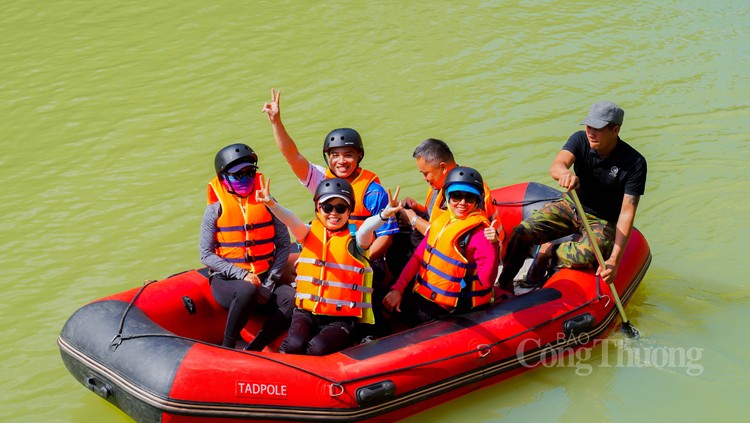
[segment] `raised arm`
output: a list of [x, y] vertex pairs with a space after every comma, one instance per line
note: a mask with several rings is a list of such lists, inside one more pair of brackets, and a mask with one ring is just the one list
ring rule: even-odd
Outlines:
[[270, 178], [266, 179], [261, 175], [258, 181], [261, 188], [256, 191], [256, 200], [263, 203], [280, 221], [288, 227], [292, 234], [298, 241], [303, 242], [306, 238], [310, 230], [305, 223], [292, 212], [279, 204], [270, 194]]
[[299, 151], [295, 143], [286, 130], [282, 122], [280, 114], [280, 90], [271, 89], [271, 101], [264, 104], [262, 111], [267, 114], [272, 126], [276, 145], [299, 180], [304, 181], [307, 177], [309, 170], [310, 163]]

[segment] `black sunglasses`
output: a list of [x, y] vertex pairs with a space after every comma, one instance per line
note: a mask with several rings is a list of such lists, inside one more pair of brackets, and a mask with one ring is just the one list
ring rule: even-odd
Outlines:
[[449, 194], [449, 198], [455, 202], [459, 202], [464, 199], [467, 203], [471, 202], [472, 203], [477, 201], [477, 197], [475, 194], [464, 192], [458, 191], [454, 191]]
[[256, 174], [256, 169], [251, 167], [247, 167], [247, 168], [242, 169], [237, 172], [233, 173], [228, 173], [226, 174], [229, 179], [234, 180], [238, 180], [246, 178], [251, 178], [255, 176]]
[[329, 203], [321, 203], [323, 204], [319, 204], [320, 209], [325, 213], [331, 213], [335, 208], [335, 210], [338, 214], [342, 214], [346, 212], [349, 208], [349, 206], [345, 204], [339, 204], [335, 205], [335, 206]]

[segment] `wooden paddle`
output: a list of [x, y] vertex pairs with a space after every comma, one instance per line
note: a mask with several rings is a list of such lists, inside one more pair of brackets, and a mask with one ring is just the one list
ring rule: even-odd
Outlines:
[[[573, 200], [580, 216], [586, 232], [592, 245], [599, 264], [602, 269], [605, 269], [605, 261], [600, 250], [598, 245], [594, 240], [593, 234], [585, 212], [576, 192], [575, 189], [568, 191], [570, 196]], [[622, 331], [631, 338], [637, 338], [640, 336], [639, 332], [629, 321], [626, 315], [622, 304], [612, 280], [608, 283], [622, 321]]]

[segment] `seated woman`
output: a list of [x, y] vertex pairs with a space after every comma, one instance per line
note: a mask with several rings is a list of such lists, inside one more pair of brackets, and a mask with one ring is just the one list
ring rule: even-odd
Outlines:
[[373, 232], [403, 208], [397, 200], [399, 187], [392, 198], [388, 189], [389, 205], [377, 214], [366, 219], [356, 232], [348, 224], [348, 220], [355, 207], [354, 191], [350, 183], [340, 177], [322, 180], [315, 191], [314, 198], [316, 217], [309, 227], [291, 212], [278, 204], [270, 195], [270, 178], [266, 184], [261, 178], [261, 188], [256, 198], [265, 204], [273, 214], [288, 226], [294, 236], [302, 245], [300, 256], [296, 263], [297, 269], [295, 302], [296, 306], [287, 338], [282, 343], [279, 352], [293, 354], [324, 355], [341, 350], [352, 342], [352, 330], [357, 322], [374, 324], [371, 299], [372, 291], [372, 269], [369, 264], [368, 251], [375, 237]]
[[288, 328], [293, 310], [294, 290], [291, 286], [277, 283], [283, 271], [289, 251], [289, 234], [286, 226], [273, 216], [263, 204], [255, 201], [256, 177], [261, 175], [256, 173], [258, 158], [255, 152], [246, 144], [235, 144], [222, 148], [216, 155], [214, 161], [216, 175], [208, 186], [208, 204], [205, 210], [200, 233], [200, 248], [201, 262], [210, 269], [209, 279], [212, 294], [218, 303], [229, 311], [224, 334], [223, 347], [235, 348], [240, 337], [241, 330], [246, 324], [252, 311], [269, 316], [253, 341], [246, 349], [260, 351]]
[[[433, 222], [421, 242], [383, 302], [385, 309], [396, 313], [402, 322], [412, 327], [431, 320], [442, 318], [450, 314], [464, 313], [489, 304], [493, 301], [493, 287], [499, 265], [499, 245], [495, 236], [491, 242], [484, 234], [484, 229], [490, 227], [490, 222], [480, 210], [483, 206], [482, 195], [484, 188], [482, 177], [474, 168], [456, 167], [447, 174], [444, 186], [447, 197], [448, 213], [444, 213]], [[404, 292], [412, 280], [413, 288]]]

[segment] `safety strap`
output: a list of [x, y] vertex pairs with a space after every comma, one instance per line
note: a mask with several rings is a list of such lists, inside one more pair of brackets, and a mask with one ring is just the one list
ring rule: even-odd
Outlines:
[[257, 245], [261, 245], [268, 244], [274, 242], [274, 238], [268, 238], [264, 239], [254, 240], [250, 240], [235, 242], [218, 242], [218, 246], [223, 248], [238, 247], [248, 247]]
[[263, 222], [255, 224], [251, 224], [249, 223], [244, 225], [232, 226], [227, 226], [219, 227], [216, 229], [220, 232], [224, 232], [241, 231], [257, 229], [267, 227], [273, 225], [273, 221], [266, 221], [268, 222]]
[[[437, 249], [429, 245], [426, 245], [427, 252], [432, 254], [453, 265], [463, 268], [467, 269], [471, 269], [476, 268], [476, 263], [464, 263], [458, 260], [452, 258], [442, 253]], [[464, 254], [465, 257], [465, 251]]]
[[295, 296], [296, 298], [304, 300], [309, 300], [320, 303], [327, 304], [331, 304], [342, 307], [346, 306], [350, 308], [372, 308], [372, 304], [368, 302], [361, 302], [349, 301], [330, 299], [315, 295], [306, 293], [296, 293]]
[[338, 282], [319, 279], [308, 276], [297, 276], [294, 281], [303, 281], [311, 283], [317, 286], [334, 287], [346, 289], [367, 293], [372, 293], [373, 289], [371, 288], [349, 283]]
[[369, 266], [364, 268], [356, 267], [356, 266], [340, 264], [332, 262], [328, 262], [312, 258], [306, 258], [300, 257], [297, 262], [303, 263], [326, 267], [333, 269], [338, 269], [362, 274], [365, 273], [370, 273], [374, 270]]
[[431, 291], [441, 295], [453, 298], [464, 298], [479, 297], [484, 296], [492, 292], [492, 288], [474, 291], [462, 290], [458, 292], [452, 292], [441, 289], [431, 284], [422, 278], [417, 274], [416, 282], [426, 287], [431, 290]]

